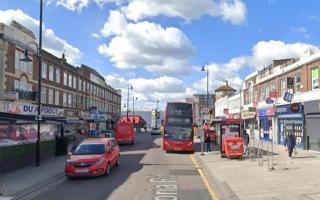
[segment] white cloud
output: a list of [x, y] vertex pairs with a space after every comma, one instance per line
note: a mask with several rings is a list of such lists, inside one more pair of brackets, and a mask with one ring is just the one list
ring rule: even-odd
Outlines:
[[[62, 39], [55, 35], [54, 31], [52, 29], [46, 28], [44, 25], [43, 30], [43, 48], [58, 57], [61, 57], [63, 51], [65, 50], [66, 54], [67, 61], [73, 64], [80, 60], [82, 54], [78, 48], [74, 47], [66, 41]], [[0, 10], [0, 22], [10, 25], [9, 24], [14, 20], [18, 22], [29, 29], [34, 32], [35, 36], [38, 37], [39, 28], [39, 21], [33, 18], [26, 14], [22, 11], [18, 9], [16, 10], [6, 10], [4, 11]]]
[[184, 100], [188, 94], [189, 90], [182, 81], [174, 77], [164, 76], [152, 79], [142, 78], [134, 78], [127, 80], [117, 74], [112, 74], [114, 75], [109, 75], [105, 76], [106, 82], [114, 87], [122, 89], [122, 104], [126, 104], [127, 98], [127, 94], [128, 86], [132, 85], [134, 90], [130, 90], [130, 102], [133, 94], [136, 97], [138, 97], [137, 106], [141, 108], [148, 108], [148, 105], [154, 108], [154, 104], [158, 98], [159, 102], [160, 100], [162, 107], [165, 102], [169, 101]]
[[47, 5], [54, 4], [57, 6], [62, 6], [65, 8], [74, 12], [74, 11], [81, 12], [82, 9], [89, 6], [91, 3], [95, 3], [98, 7], [102, 8], [105, 4], [110, 3], [112, 3], [118, 6], [122, 5], [126, 0], [47, 0]]
[[[212, 63], [207, 66], [209, 69], [209, 84], [210, 92], [212, 92], [218, 87], [222, 85], [224, 80], [228, 80], [230, 85], [236, 89], [239, 89], [242, 83], [242, 78], [244, 78], [239, 76], [239, 71], [244, 68], [249, 68], [249, 70], [260, 70], [264, 67], [272, 63], [272, 60], [284, 59], [291, 58], [295, 58], [301, 56], [308, 50], [318, 48], [315, 46], [310, 44], [302, 43], [286, 43], [279, 41], [269, 40], [271, 41], [261, 41], [255, 44], [252, 49], [252, 54], [247, 56], [241, 56], [230, 59], [227, 63]], [[207, 79], [205, 77], [193, 83], [192, 88], [196, 91], [206, 92]]]
[[182, 31], [173, 27], [163, 27], [157, 24], [149, 22], [129, 23], [123, 14], [118, 11], [111, 11], [109, 18], [100, 32], [105, 37], [112, 37], [109, 44], [103, 44], [98, 47], [98, 50], [100, 54], [110, 57], [111, 62], [115, 63], [116, 67], [120, 69], [142, 68], [152, 72], [164, 75], [171, 74], [186, 74], [186, 66], [188, 66], [188, 61], [193, 55], [195, 51], [190, 41]]
[[95, 33], [94, 32], [91, 36], [94, 38], [99, 40], [100, 38], [101, 40], [101, 36], [99, 34]]
[[309, 36], [307, 29], [304, 27], [292, 27], [292, 31], [299, 33], [300, 33], [307, 39], [311, 38], [310, 37], [310, 34]]
[[132, 20], [137, 21], [148, 17], [152, 17], [162, 15], [172, 17], [178, 17], [188, 21], [201, 18], [204, 15], [208, 15], [214, 17], [221, 17], [224, 21], [229, 21], [234, 24], [241, 24], [245, 21], [246, 15], [246, 7], [244, 3], [240, 0], [215, 1], [211, 0], [172, 0], [168, 1], [158, 0], [133, 0], [129, 2], [128, 7], [123, 7], [121, 11], [125, 12], [127, 17]]

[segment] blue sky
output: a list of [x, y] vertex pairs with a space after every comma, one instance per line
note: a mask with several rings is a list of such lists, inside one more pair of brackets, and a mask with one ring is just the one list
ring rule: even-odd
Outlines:
[[[201, 66], [205, 63], [210, 72], [210, 91], [222, 84], [223, 79], [228, 79], [235, 88], [239, 88], [246, 75], [270, 63], [274, 59], [299, 56], [303, 51], [319, 46], [320, 17], [317, 13], [319, 5], [317, 0], [302, 1], [282, 0], [225, 0], [173, 0], [169, 1], [153, 0], [52, 0], [46, 0], [44, 10], [44, 23], [46, 28], [54, 30], [54, 36], [48, 36], [45, 40], [58, 42], [48, 42], [46, 48], [60, 56], [64, 48], [69, 61], [75, 64], [86, 64], [96, 69], [105, 76], [107, 82], [117, 88], [125, 89], [130, 84], [135, 85], [134, 95], [139, 98], [138, 107], [152, 107], [157, 97], [163, 103], [167, 100], [179, 100], [196, 93], [203, 93], [206, 88], [206, 80], [205, 73], [199, 71]], [[38, 21], [39, 5], [39, 0], [0, 0], [0, 21], [6, 22], [10, 19], [15, 19], [36, 32], [36, 27], [32, 22], [32, 18]], [[82, 2], [83, 7], [79, 6]]]

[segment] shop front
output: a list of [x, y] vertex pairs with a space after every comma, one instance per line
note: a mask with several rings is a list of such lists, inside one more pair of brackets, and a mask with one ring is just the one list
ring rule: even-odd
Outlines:
[[[253, 107], [241, 112], [241, 120], [243, 124], [243, 128], [251, 135], [256, 135], [254, 134], [258, 131], [255, 130], [258, 130], [258, 124], [256, 118], [256, 111], [255, 107]], [[259, 138], [259, 135], [257, 135], [255, 136]]]
[[65, 135], [70, 135], [75, 133], [79, 130], [83, 130], [83, 121], [79, 119], [79, 115], [77, 110], [71, 109], [65, 109], [65, 125], [64, 129], [65, 131]]
[[280, 144], [284, 144], [285, 139], [287, 135], [291, 133], [295, 136], [296, 140], [296, 146], [299, 148], [305, 148], [304, 143], [304, 134], [303, 111], [303, 105], [300, 103], [296, 103], [292, 104], [282, 105], [276, 107], [277, 120], [278, 130], [278, 139], [277, 143]]
[[320, 129], [319, 131], [320, 125], [320, 100], [306, 102], [305, 101], [304, 108], [306, 124], [306, 135], [307, 140], [306, 145], [307, 149], [313, 150], [316, 151], [320, 151]]
[[259, 108], [258, 111], [259, 120], [260, 130], [260, 134], [259, 138], [262, 140], [272, 140], [273, 126], [273, 117], [275, 113], [275, 111], [273, 107], [270, 107], [266, 108]]

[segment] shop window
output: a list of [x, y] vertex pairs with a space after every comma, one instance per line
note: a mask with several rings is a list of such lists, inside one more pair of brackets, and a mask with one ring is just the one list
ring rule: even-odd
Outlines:
[[319, 87], [319, 68], [317, 67], [315, 68], [313, 68], [312, 71], [312, 89], [318, 89]]
[[299, 73], [295, 75], [295, 93], [300, 93], [302, 89], [301, 80], [301, 74]]

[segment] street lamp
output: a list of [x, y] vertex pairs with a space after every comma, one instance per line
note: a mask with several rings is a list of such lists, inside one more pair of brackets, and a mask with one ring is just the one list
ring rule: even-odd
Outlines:
[[127, 100], [127, 121], [129, 121], [128, 114], [129, 116], [129, 93], [130, 89], [133, 90], [133, 86], [131, 85], [129, 86], [128, 87]]
[[209, 107], [209, 90], [208, 92], [209, 88], [209, 69], [207, 68], [206, 70], [205, 65], [203, 65], [201, 71], [204, 72], [206, 71], [207, 73], [207, 97], [206, 106]]
[[40, 125], [42, 119], [41, 112], [41, 84], [42, 64], [42, 24], [43, 4], [43, 0], [40, 0], [40, 11], [39, 30], [39, 46], [34, 42], [29, 42], [26, 46], [26, 48], [24, 52], [24, 58], [20, 59], [23, 62], [29, 62], [33, 61], [29, 58], [28, 51], [28, 46], [32, 44], [34, 44], [37, 48], [37, 53], [39, 69], [38, 78], [38, 93], [37, 104], [38, 104], [36, 120], [37, 122], [37, 131], [36, 150], [36, 167], [40, 167]]

